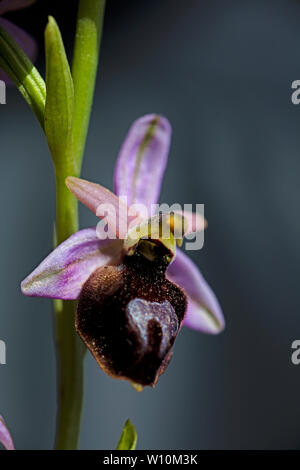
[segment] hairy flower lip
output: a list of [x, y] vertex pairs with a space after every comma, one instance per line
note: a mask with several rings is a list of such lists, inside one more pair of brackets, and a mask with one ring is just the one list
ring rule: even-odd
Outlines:
[[83, 287], [79, 300], [76, 318], [76, 329], [102, 369], [112, 377], [130, 381], [143, 386], [154, 386], [169, 362], [174, 341], [180, 329], [186, 308], [186, 296], [180, 288], [166, 279], [165, 272], [167, 265], [157, 260], [153, 270], [153, 262], [149, 261], [139, 254], [125, 257], [121, 266], [107, 266], [99, 269], [91, 275]]

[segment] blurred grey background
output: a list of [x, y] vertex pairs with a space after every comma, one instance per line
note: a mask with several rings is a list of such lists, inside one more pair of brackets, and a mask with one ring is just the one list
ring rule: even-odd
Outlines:
[[[97, 89], [82, 176], [112, 188], [113, 168], [119, 148], [131, 122], [147, 112], [163, 113], [173, 125], [173, 140], [161, 201], [185, 203], [204, 203], [209, 224], [203, 251], [191, 254], [218, 295], [227, 321], [227, 328], [220, 336], [211, 337], [184, 328], [178, 339], [171, 364], [155, 389], [137, 393], [128, 384], [110, 379], [98, 367], [89, 354], [86, 361], [86, 384], [81, 441], [81, 449], [114, 448], [125, 420], [130, 417], [139, 432], [138, 449], [275, 449], [300, 448], [300, 368], [291, 364], [291, 342], [300, 338], [300, 256], [299, 243], [300, 107], [291, 104], [291, 82], [300, 78], [300, 0], [187, 0], [108, 0]], [[19, 288], [20, 281], [51, 251], [54, 213], [54, 183], [49, 153], [38, 123], [16, 90], [9, 88], [6, 105], [1, 107], [1, 203], [0, 338], [7, 342], [7, 366], [0, 366], [0, 412], [7, 420], [19, 449], [43, 449], [52, 447], [55, 423], [55, 360], [52, 336], [51, 301], [22, 297]], [[36, 36], [40, 45], [39, 67], [43, 70], [43, 31], [48, 13], [54, 15], [62, 29], [67, 46], [71, 53], [77, 2], [40, 1], [33, 8], [7, 16]], [[86, 208], [81, 207], [81, 227], [91, 226], [97, 221]]]

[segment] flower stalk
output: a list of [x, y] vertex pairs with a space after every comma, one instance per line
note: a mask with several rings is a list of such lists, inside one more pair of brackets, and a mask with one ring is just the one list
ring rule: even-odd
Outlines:
[[[83, 365], [85, 348], [76, 334], [74, 327], [74, 321], [77, 302], [54, 300], [54, 334], [56, 347], [57, 369], [57, 414], [55, 448], [61, 450], [71, 450], [77, 448], [79, 436], [83, 394]], [[71, 197], [65, 185], [65, 175], [56, 173], [56, 245], [64, 240], [78, 229], [78, 210], [77, 203], [74, 197]]]
[[[105, 0], [81, 0], [79, 5], [73, 71], [74, 77], [70, 73], [66, 57], [60, 35], [52, 19], [49, 23], [49, 44], [48, 51], [52, 50], [54, 61], [58, 67], [54, 75], [56, 81], [52, 83], [53, 89], [53, 104], [46, 105], [46, 125], [48, 140], [54, 162], [56, 177], [56, 241], [58, 245], [78, 230], [78, 206], [76, 198], [70, 193], [65, 184], [66, 177], [72, 175], [79, 175], [86, 139], [93, 97], [104, 11]], [[76, 302], [64, 301], [54, 301], [54, 327], [57, 356], [57, 395], [58, 403], [55, 449], [76, 449], [79, 437], [83, 394], [83, 382], [84, 378], [83, 367], [85, 348], [74, 329], [74, 321], [76, 309]], [[61, 107], [58, 101], [57, 82], [60, 78], [62, 92], [61, 99]], [[51, 51], [48, 55], [48, 63], [51, 61]], [[49, 75], [47, 74], [47, 81], [51, 83]], [[54, 43], [51, 48], [51, 35]], [[49, 118], [47, 114], [47, 109], [49, 109]], [[89, 56], [89, 61], [84, 59]]]

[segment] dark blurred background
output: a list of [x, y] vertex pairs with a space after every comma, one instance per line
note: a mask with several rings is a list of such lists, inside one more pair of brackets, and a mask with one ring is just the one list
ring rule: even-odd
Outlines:
[[[219, 296], [227, 322], [227, 328], [220, 336], [211, 337], [184, 328], [178, 338], [172, 362], [156, 388], [137, 393], [126, 383], [112, 380], [103, 373], [89, 354], [86, 363], [86, 384], [81, 441], [82, 449], [114, 448], [124, 422], [129, 416], [139, 433], [138, 449], [227, 449], [300, 448], [300, 368], [291, 364], [291, 342], [300, 338], [299, 248], [300, 108], [291, 103], [291, 82], [300, 78], [300, 1], [293, 0], [187, 0], [108, 0], [96, 93], [82, 176], [112, 188], [113, 169], [120, 145], [131, 122], [145, 113], [153, 112], [167, 115], [173, 127], [173, 140], [161, 201], [185, 203], [204, 203], [209, 224], [203, 249], [200, 253], [189, 252]], [[55, 201], [52, 168], [46, 142], [35, 118], [16, 90], [9, 88], [6, 105], [1, 107], [1, 263], [0, 338], [7, 342], [7, 365], [0, 367], [0, 412], [7, 420], [19, 449], [43, 449], [52, 447], [55, 425], [55, 359], [52, 336], [51, 301], [22, 297], [19, 288], [20, 281], [51, 251]], [[44, 0], [27, 10], [6, 16], [33, 34], [40, 43], [38, 67], [43, 71], [43, 31], [49, 13], [57, 18], [70, 54], [75, 25], [77, 1], [57, 2]], [[94, 225], [97, 219], [85, 208], [81, 206], [81, 227]]]

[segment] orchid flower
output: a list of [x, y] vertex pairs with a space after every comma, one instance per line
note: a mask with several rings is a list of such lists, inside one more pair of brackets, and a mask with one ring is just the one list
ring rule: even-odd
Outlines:
[[[67, 186], [72, 193], [101, 219], [114, 237], [100, 239], [97, 228], [89, 228], [78, 231], [56, 248], [21, 284], [22, 292], [28, 296], [46, 297], [58, 299], [79, 299], [75, 323], [77, 331], [103, 370], [113, 377], [127, 379], [138, 388], [155, 384], [171, 359], [173, 343], [182, 325], [207, 333], [216, 334], [224, 328], [224, 320], [218, 300], [194, 263], [176, 247], [185, 235], [204, 229], [205, 221], [199, 214], [187, 213], [177, 213], [153, 214], [152, 205], [157, 202], [167, 161], [171, 137], [171, 126], [166, 118], [154, 115], [146, 115], [133, 123], [121, 148], [114, 175], [114, 194], [100, 185], [71, 176], [66, 179]], [[169, 236], [164, 236], [164, 226], [169, 227]], [[113, 210], [102, 211], [103, 206]]]
[[[31, 60], [33, 62], [35, 61], [37, 54], [37, 45], [35, 40], [26, 32], [8, 20], [4, 18], [0, 17], [0, 24], [15, 40], [22, 48]], [[7, 12], [25, 8], [29, 6], [35, 2], [35, 0], [0, 0], [0, 14], [1, 16]], [[4, 81], [8, 84], [12, 83], [7, 75], [0, 69], [0, 79]]]
[[0, 443], [4, 446], [6, 450], [14, 450], [14, 444], [12, 438], [4, 420], [0, 414]]

